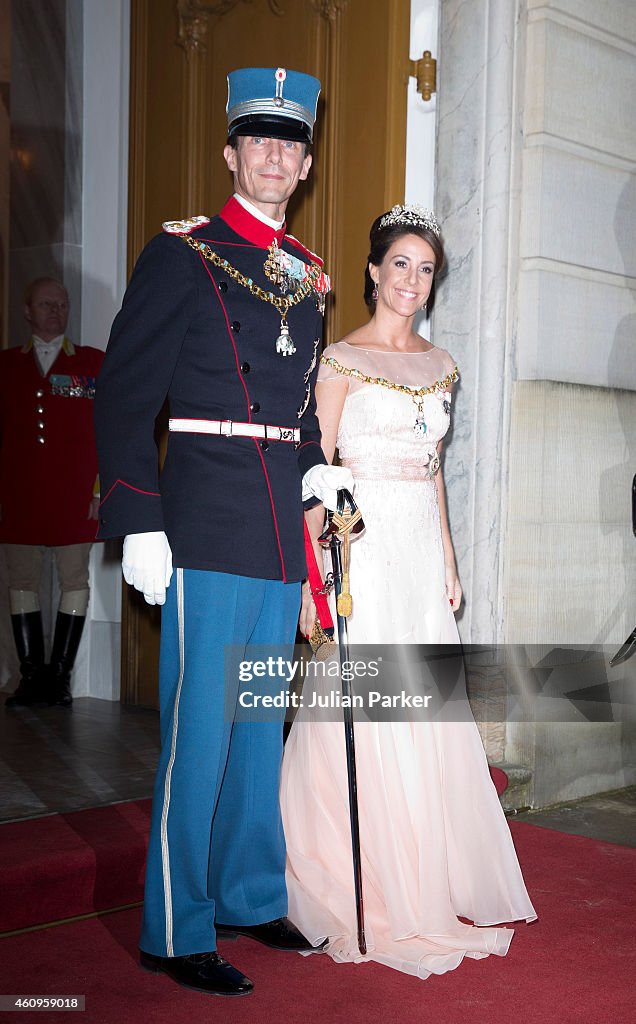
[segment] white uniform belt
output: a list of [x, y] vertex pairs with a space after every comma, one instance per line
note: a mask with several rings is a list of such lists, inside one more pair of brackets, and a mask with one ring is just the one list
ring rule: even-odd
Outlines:
[[182, 432], [214, 435], [227, 437], [236, 436], [259, 438], [267, 440], [300, 443], [300, 427], [287, 427], [253, 423], [238, 422], [230, 420], [223, 421], [203, 419], [181, 418], [169, 418], [169, 431], [174, 432]]

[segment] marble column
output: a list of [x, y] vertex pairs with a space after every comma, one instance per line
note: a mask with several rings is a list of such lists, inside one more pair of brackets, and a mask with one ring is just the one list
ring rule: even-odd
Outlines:
[[512, 377], [511, 366], [508, 261], [510, 234], [511, 151], [512, 147], [516, 0], [443, 0], [441, 12], [438, 74], [438, 139], [436, 209], [441, 222], [449, 260], [448, 278], [439, 285], [434, 316], [435, 345], [448, 349], [460, 367], [461, 383], [456, 391], [453, 432], [444, 462], [451, 526], [466, 602], [459, 624], [463, 639], [487, 645], [501, 640], [503, 625], [500, 550], [505, 492], [505, 462], [507, 406]]
[[[554, 646], [593, 647], [610, 656], [636, 622], [635, 585], [636, 547], [631, 531], [629, 496], [636, 438], [636, 377], [633, 341], [635, 278], [633, 241], [636, 218], [636, 136], [630, 104], [636, 78], [636, 10], [629, 0], [443, 0], [439, 53], [437, 205], [449, 254], [450, 274], [439, 290], [434, 341], [454, 354], [463, 376], [455, 404], [455, 428], [445, 463], [452, 530], [467, 600], [460, 628], [464, 640], [484, 644], [536, 645], [538, 661]], [[618, 702], [612, 720], [588, 723], [569, 719], [506, 724], [504, 758], [528, 770], [527, 798], [537, 806], [633, 783], [636, 728]], [[628, 686], [632, 663], [607, 677], [613, 694]], [[486, 690], [496, 679], [497, 654], [493, 649], [492, 666], [484, 659]]]

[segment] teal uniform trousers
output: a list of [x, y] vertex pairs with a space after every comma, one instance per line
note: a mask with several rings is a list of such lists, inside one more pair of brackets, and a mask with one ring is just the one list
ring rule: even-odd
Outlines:
[[238, 697], [239, 679], [225, 678], [226, 645], [233, 645], [232, 652], [247, 645], [293, 645], [300, 602], [300, 584], [188, 569], [176, 569], [162, 611], [160, 690], [162, 751], [155, 786], [147, 866], [141, 949], [158, 956], [179, 956], [216, 949], [215, 923], [254, 925], [286, 915], [285, 846], [279, 807], [279, 786], [284, 708], [276, 721], [233, 721], [232, 712]]

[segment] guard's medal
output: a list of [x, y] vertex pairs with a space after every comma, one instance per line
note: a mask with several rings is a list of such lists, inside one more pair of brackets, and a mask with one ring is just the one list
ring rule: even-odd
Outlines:
[[264, 271], [267, 278], [280, 288], [281, 292], [285, 293], [290, 291], [290, 283], [289, 264], [285, 258], [287, 255], [279, 248], [275, 238], [268, 249], [268, 255], [264, 265]]
[[[300, 282], [294, 273], [292, 262], [293, 258], [280, 249], [274, 238], [268, 250], [268, 255], [264, 265], [264, 271], [269, 280], [279, 287], [282, 293], [292, 294], [296, 290]], [[284, 356], [292, 355], [297, 351], [290, 335], [286, 315], [281, 317], [281, 332], [276, 341], [276, 351]], [[303, 272], [302, 276], [305, 277], [305, 267], [302, 263]]]

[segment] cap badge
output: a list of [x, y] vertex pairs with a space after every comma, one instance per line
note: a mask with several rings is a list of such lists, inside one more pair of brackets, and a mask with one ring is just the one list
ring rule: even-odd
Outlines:
[[279, 108], [284, 106], [283, 91], [283, 84], [287, 76], [287, 71], [283, 68], [277, 68], [275, 73], [276, 89], [274, 100], [275, 106]]

